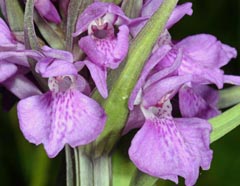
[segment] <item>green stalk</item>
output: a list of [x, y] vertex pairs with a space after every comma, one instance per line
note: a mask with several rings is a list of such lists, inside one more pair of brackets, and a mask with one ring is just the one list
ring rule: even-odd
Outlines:
[[112, 186], [112, 178], [111, 157], [106, 155], [104, 155], [98, 158], [94, 159], [93, 158], [94, 174], [94, 186]]
[[79, 178], [79, 186], [94, 186], [94, 169], [91, 157], [87, 155], [81, 147], [78, 148], [79, 168], [78, 166], [79, 170], [77, 172], [80, 174], [76, 176], [80, 177]]
[[217, 116], [209, 120], [209, 121], [212, 125], [212, 130], [213, 128], [211, 135], [211, 143], [219, 139], [234, 129], [239, 125], [240, 125], [240, 104], [237, 105], [229, 109], [220, 115]]

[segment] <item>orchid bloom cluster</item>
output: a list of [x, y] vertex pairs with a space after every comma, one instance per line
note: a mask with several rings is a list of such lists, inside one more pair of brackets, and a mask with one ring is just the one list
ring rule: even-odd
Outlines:
[[[20, 99], [17, 105], [17, 112], [20, 128], [24, 136], [29, 142], [37, 145], [43, 144], [47, 154], [51, 158], [55, 157], [67, 144], [74, 148], [91, 143], [103, 132], [108, 116], [101, 104], [91, 97], [92, 93], [97, 90], [104, 99], [108, 99], [109, 91], [107, 84], [108, 72], [119, 67], [127, 56], [130, 43], [138, 34], [157, 9], [161, 6], [163, 0], [144, 0], [137, 18], [128, 18], [120, 7], [112, 3], [95, 2], [89, 5], [79, 16], [76, 23], [75, 31], [72, 36], [76, 42], [77, 50], [83, 53], [80, 58], [75, 52], [50, 47], [47, 43], [42, 45], [39, 51], [26, 49], [25, 43], [17, 38], [4, 20], [0, 19], [1, 38], [0, 43], [0, 84]], [[192, 3], [185, 3], [175, 7], [154, 47], [128, 100], [129, 116], [121, 135], [125, 135], [133, 129], [139, 129], [132, 140], [129, 150], [129, 157], [139, 170], [152, 176], [178, 183], [178, 176], [184, 177], [186, 186], [191, 186], [195, 184], [198, 177], [200, 167], [205, 170], [210, 168], [213, 153], [209, 146], [211, 126], [207, 120], [222, 113], [217, 107], [218, 99], [218, 89], [222, 89], [224, 83], [240, 85], [240, 78], [236, 76], [226, 75], [221, 68], [237, 55], [236, 49], [222, 43], [214, 36], [207, 34], [199, 34], [187, 37], [179, 41], [172, 40], [170, 28], [186, 15], [192, 15]], [[34, 0], [35, 11], [44, 19], [51, 24], [60, 25], [64, 20], [63, 15], [67, 16], [67, 7], [70, 1], [46, 0]], [[47, 90], [40, 86], [34, 78], [33, 74], [37, 74], [47, 84]], [[3, 15], [7, 17], [6, 5], [4, 1], [0, 1]], [[35, 66], [29, 65], [28, 58], [36, 62]], [[59, 8], [63, 12], [58, 12]]]

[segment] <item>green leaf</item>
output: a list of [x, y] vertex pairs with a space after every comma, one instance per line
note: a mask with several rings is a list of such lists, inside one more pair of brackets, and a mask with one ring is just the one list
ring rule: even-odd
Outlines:
[[104, 130], [94, 144], [96, 147], [95, 155], [99, 156], [103, 153], [109, 153], [112, 149], [118, 139], [119, 139], [122, 128], [123, 128], [129, 112], [128, 107], [128, 99], [137, 81], [145, 62], [149, 56], [156, 41], [160, 34], [163, 30], [168, 19], [174, 7], [176, 6], [177, 0], [165, 0], [162, 5], [150, 19], [145, 26], [133, 41], [130, 47], [128, 57], [127, 55], [126, 63], [121, 74], [114, 84], [110, 91], [108, 99], [103, 101], [99, 100], [97, 101], [101, 102], [106, 112], [108, 117], [106, 125]]
[[81, 14], [85, 8], [93, 2], [93, 0], [83, 1], [85, 0], [72, 0], [69, 2], [68, 11], [67, 21], [66, 30], [66, 48], [68, 51], [72, 51], [73, 45], [73, 40], [72, 33], [74, 32], [77, 19], [79, 14]]
[[123, 0], [122, 4], [122, 8], [127, 16], [131, 18], [135, 18], [139, 16], [140, 13], [142, 8], [143, 0]]
[[209, 120], [209, 121], [212, 125], [212, 130], [213, 128], [211, 135], [211, 142], [213, 142], [224, 136], [226, 134], [235, 128], [239, 125], [240, 125], [240, 104], [239, 104], [229, 109], [220, 115], [217, 116]]
[[34, 20], [41, 34], [46, 41], [51, 47], [59, 49], [64, 49], [65, 44], [63, 31], [60, 28], [60, 27], [52, 23], [47, 22], [46, 20], [42, 18], [39, 14], [35, 12], [34, 15]]
[[[34, 0], [27, 0], [25, 8], [24, 19], [24, 33], [25, 45], [26, 49], [29, 49], [40, 50], [40, 48], [36, 34], [33, 21], [34, 4]], [[35, 72], [35, 69], [36, 61], [32, 60], [33, 59], [28, 59], [31, 69], [31, 71], [41, 87], [44, 91], [48, 90], [47, 80], [42, 78], [40, 75]]]
[[107, 2], [111, 3], [120, 4], [122, 0], [101, 0], [101, 2]]
[[10, 27], [13, 32], [19, 32], [23, 31], [23, 25], [24, 15], [18, 0], [5, 0], [7, 13], [7, 17], [8, 23]]

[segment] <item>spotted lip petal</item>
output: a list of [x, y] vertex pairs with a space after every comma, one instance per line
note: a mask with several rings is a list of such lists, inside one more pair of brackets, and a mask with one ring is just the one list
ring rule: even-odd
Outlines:
[[99, 104], [92, 99], [84, 95], [77, 90], [66, 90], [68, 91], [55, 93], [51, 92], [38, 96], [33, 96], [22, 100], [17, 104], [18, 116], [21, 130], [27, 140], [37, 145], [43, 143], [45, 149], [49, 157], [52, 158], [56, 156], [61, 150], [65, 144], [69, 144], [70, 146], [74, 147], [86, 144], [96, 139], [103, 129], [106, 120], [106, 116], [103, 109], [99, 105]]
[[129, 151], [130, 158], [137, 167], [142, 171], [150, 175], [164, 179], [168, 179], [178, 184], [178, 176], [181, 176], [185, 178], [185, 184], [188, 186], [194, 185], [199, 175], [199, 168], [201, 165], [205, 170], [209, 168], [212, 157], [212, 152], [209, 148], [209, 141], [210, 125], [204, 120], [194, 118], [190, 119], [177, 119], [175, 120], [171, 118], [148, 118], [143, 126], [133, 138]]
[[123, 25], [119, 27], [119, 31], [117, 37], [115, 38], [98, 39], [94, 39], [90, 36], [83, 37], [79, 42], [79, 46], [87, 55], [90, 60], [91, 61], [95, 64], [100, 66], [109, 67], [109, 68], [114, 69], [118, 67], [125, 57], [127, 55], [129, 42], [128, 40], [129, 32], [127, 25]]

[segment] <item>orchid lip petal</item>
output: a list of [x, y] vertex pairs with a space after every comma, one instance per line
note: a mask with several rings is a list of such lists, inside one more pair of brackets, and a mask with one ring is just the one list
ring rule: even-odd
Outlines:
[[72, 147], [74, 147], [87, 144], [96, 139], [97, 136], [102, 132], [106, 119], [106, 115], [104, 111], [97, 102], [81, 93], [75, 89], [70, 89], [64, 92], [52, 92], [50, 91], [42, 95], [33, 96], [22, 100], [19, 102], [17, 108], [20, 127], [26, 139], [37, 145], [43, 143], [45, 149], [49, 157], [52, 158], [56, 156], [67, 143]]
[[199, 175], [199, 168], [208, 169], [212, 158], [212, 152], [209, 148], [209, 137], [211, 128], [207, 121], [195, 118], [183, 119], [174, 119], [170, 117], [156, 118], [157, 117], [147, 119], [142, 127], [133, 138], [129, 151], [130, 158], [137, 167], [140, 170], [152, 176], [170, 180], [178, 184], [177, 176], [181, 176], [185, 178], [185, 184], [188, 186], [194, 185]]

